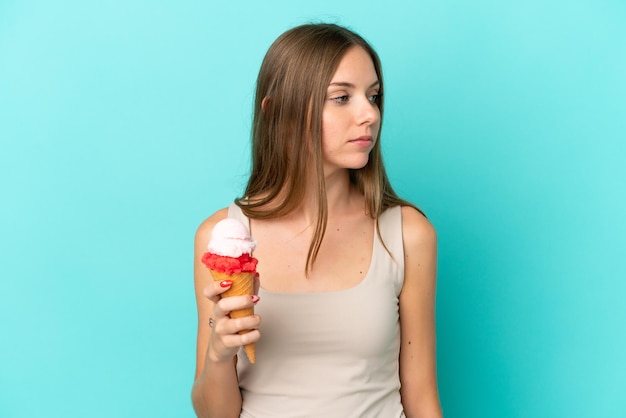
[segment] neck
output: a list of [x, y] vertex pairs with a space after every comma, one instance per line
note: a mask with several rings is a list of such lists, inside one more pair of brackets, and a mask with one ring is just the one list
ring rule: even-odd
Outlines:
[[[341, 170], [326, 171], [324, 177], [326, 196], [327, 212], [329, 219], [333, 218], [337, 215], [343, 213], [351, 208], [356, 204], [362, 204], [362, 200], [358, 199], [358, 193], [350, 181], [349, 170], [343, 169]], [[303, 228], [307, 228], [317, 222], [319, 211], [319, 201], [317, 182], [317, 178], [315, 174], [310, 172], [307, 178], [307, 184], [305, 185], [304, 196], [298, 206], [288, 213], [280, 216], [283, 221], [291, 221], [301, 225]], [[279, 202], [286, 198], [287, 190], [285, 187], [279, 194], [275, 202]], [[276, 204], [270, 203], [268, 209]]]
[[[329, 218], [338, 213], [345, 211], [352, 204], [354, 190], [349, 178], [349, 174], [348, 170], [338, 170], [331, 173], [326, 173], [324, 178], [325, 184], [326, 200]], [[311, 175], [309, 179], [303, 201], [294, 213], [294, 215], [309, 223], [315, 223], [317, 219], [319, 208], [319, 197], [317, 191], [317, 179]]]

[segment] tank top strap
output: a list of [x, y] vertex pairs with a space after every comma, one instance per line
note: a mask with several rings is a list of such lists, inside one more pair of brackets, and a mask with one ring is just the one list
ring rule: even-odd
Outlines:
[[382, 242], [380, 242], [378, 235], [374, 237], [381, 249], [375, 252], [379, 258], [376, 262], [386, 266], [387, 272], [391, 272], [391, 276], [394, 280], [397, 294], [399, 294], [402, 288], [404, 277], [404, 254], [402, 230], [402, 219], [401, 206], [395, 206], [388, 209], [379, 216], [378, 221], [378, 226]]
[[249, 218], [245, 216], [240, 207], [238, 206], [237, 206], [234, 202], [229, 205], [228, 210], [228, 218], [231, 218], [239, 220], [241, 222], [250, 230], [250, 222]]

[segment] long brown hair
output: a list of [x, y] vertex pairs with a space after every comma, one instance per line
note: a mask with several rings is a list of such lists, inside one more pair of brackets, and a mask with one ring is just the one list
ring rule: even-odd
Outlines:
[[[380, 85], [378, 104], [382, 124], [384, 87], [380, 60], [376, 52], [362, 37], [346, 28], [333, 24], [306, 24], [291, 29], [281, 35], [270, 47], [263, 61], [257, 80], [252, 137], [252, 167], [250, 177], [243, 197], [236, 200], [245, 215], [254, 219], [268, 219], [283, 216], [294, 210], [303, 200], [308, 183], [307, 178], [312, 169], [316, 176], [318, 215], [314, 233], [307, 257], [306, 270], [308, 274], [318, 254], [327, 225], [327, 208], [322, 155], [322, 111], [329, 83], [345, 53], [352, 47], [362, 47], [371, 57]], [[413, 205], [398, 197], [391, 186], [384, 167], [379, 137], [370, 154], [369, 161], [363, 168], [350, 170], [350, 180], [365, 197], [367, 213], [378, 223], [378, 218], [387, 208], [400, 205]]]

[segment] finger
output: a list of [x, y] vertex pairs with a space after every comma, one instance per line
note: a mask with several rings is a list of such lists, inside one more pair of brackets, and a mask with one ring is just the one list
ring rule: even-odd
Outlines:
[[215, 331], [221, 335], [229, 335], [236, 334], [242, 331], [258, 329], [261, 323], [261, 319], [259, 315], [253, 315], [240, 318], [223, 318], [215, 322]]
[[254, 306], [260, 299], [257, 295], [243, 295], [241, 296], [237, 296], [227, 297], [220, 299], [215, 303], [213, 311], [214, 315], [218, 317], [226, 316], [231, 312], [237, 310], [250, 308]]
[[220, 295], [229, 289], [232, 285], [232, 280], [223, 280], [221, 281], [215, 281], [205, 287], [203, 291], [204, 296], [206, 297], [214, 303], [216, 303], [220, 300], [221, 296]]
[[260, 338], [260, 330], [253, 330], [249, 332], [244, 334], [234, 334], [226, 335], [221, 339], [225, 347], [232, 348], [238, 347], [258, 341]]
[[258, 295], [260, 287], [260, 277], [258, 273], [256, 273], [254, 277], [254, 294]]

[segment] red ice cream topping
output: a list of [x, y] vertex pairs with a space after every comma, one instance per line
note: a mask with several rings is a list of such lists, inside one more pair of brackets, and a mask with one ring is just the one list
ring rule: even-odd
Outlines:
[[229, 275], [245, 272], [256, 272], [257, 260], [256, 258], [252, 257], [248, 254], [243, 254], [239, 257], [235, 258], [233, 257], [223, 256], [213, 253], [207, 252], [202, 256], [202, 261], [209, 269], [220, 272], [223, 272]]

